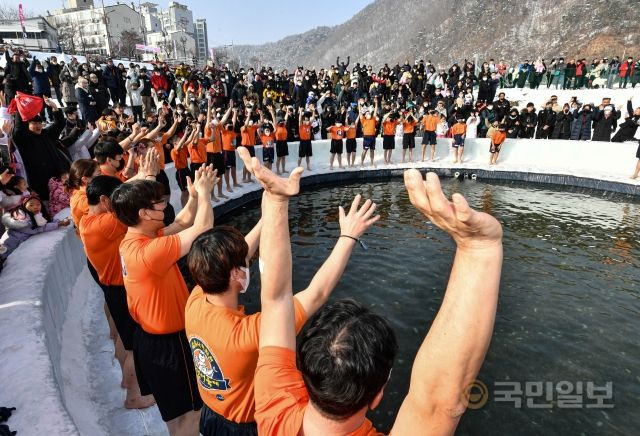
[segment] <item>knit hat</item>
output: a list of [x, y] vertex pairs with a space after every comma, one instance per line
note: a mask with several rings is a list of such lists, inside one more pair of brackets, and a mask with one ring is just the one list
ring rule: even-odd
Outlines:
[[21, 205], [26, 205], [27, 202], [34, 199], [38, 201], [42, 204], [42, 202], [38, 195], [36, 194], [30, 194], [32, 195], [24, 196], [22, 199]]

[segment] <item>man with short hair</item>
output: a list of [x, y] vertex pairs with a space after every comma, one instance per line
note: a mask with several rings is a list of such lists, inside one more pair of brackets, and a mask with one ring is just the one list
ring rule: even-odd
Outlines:
[[110, 197], [116, 217], [129, 228], [120, 245], [120, 253], [129, 311], [139, 325], [133, 336], [133, 353], [136, 371], [142, 395], [153, 394], [162, 417], [166, 423], [171, 435], [197, 435], [202, 401], [197, 391], [195, 369], [189, 355], [189, 346], [185, 333], [185, 307], [189, 293], [176, 261], [188, 253], [195, 238], [213, 227], [213, 211], [210, 204], [210, 195], [216, 181], [216, 174], [211, 166], [203, 166], [196, 172], [193, 184], [189, 181], [189, 201], [170, 226], [164, 226], [164, 210], [167, 204], [162, 184], [154, 181], [137, 181], [120, 185]]
[[[378, 435], [365, 414], [380, 403], [385, 386], [389, 378], [397, 348], [395, 336], [387, 321], [355, 301], [339, 301], [322, 309], [314, 316], [296, 348], [292, 286], [292, 266], [288, 219], [288, 199], [299, 191], [299, 176], [287, 180], [278, 178], [254, 159], [250, 164], [256, 178], [264, 186], [263, 220], [270, 223], [270, 232], [261, 232], [260, 251], [270, 255], [263, 257], [259, 354], [255, 378], [256, 419], [260, 435], [322, 435], [329, 434]], [[472, 210], [460, 194], [454, 194], [452, 203], [445, 198], [436, 174], [428, 173], [426, 183], [417, 169], [405, 172], [405, 182], [410, 200], [429, 220], [452, 236], [458, 247], [443, 303], [415, 359], [409, 391], [400, 409], [391, 433], [400, 435], [415, 434], [417, 428], [421, 434], [452, 434], [467, 406], [470, 387], [480, 368], [489, 344], [495, 319], [502, 260], [502, 230], [500, 224], [490, 215]], [[353, 233], [341, 235], [341, 243], [356, 244], [360, 235], [356, 228]]]

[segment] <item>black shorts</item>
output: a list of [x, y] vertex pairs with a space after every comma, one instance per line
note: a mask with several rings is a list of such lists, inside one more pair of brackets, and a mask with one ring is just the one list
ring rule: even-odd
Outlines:
[[356, 139], [354, 138], [347, 138], [346, 141], [346, 152], [349, 153], [354, 153], [356, 152], [357, 144]]
[[343, 152], [343, 141], [340, 139], [331, 139], [330, 153], [333, 154], [342, 154]]
[[100, 284], [104, 293], [106, 303], [124, 347], [128, 351], [133, 350], [133, 337], [137, 324], [131, 316], [128, 308], [126, 291], [124, 285], [118, 285], [112, 286]]
[[375, 136], [365, 136], [363, 139], [363, 148], [365, 151], [368, 150], [375, 150], [375, 146], [376, 140]]
[[234, 151], [225, 151], [223, 152], [224, 158], [224, 164], [227, 169], [234, 168], [236, 167], [236, 152]]
[[255, 157], [255, 147], [253, 146], [244, 146], [249, 152], [249, 153], [251, 157]]
[[165, 195], [170, 195], [171, 191], [168, 178], [164, 170], [161, 169], [156, 176], [156, 181], [161, 183], [164, 187], [165, 191]]
[[640, 158], [640, 142], [639, 140], [638, 150], [637, 148], [636, 156], [639, 160]]
[[456, 148], [460, 147], [464, 147], [464, 140], [463, 135], [459, 134], [455, 134], [457, 135], [454, 135], [454, 139], [453, 142], [452, 147]]
[[300, 140], [299, 147], [299, 152], [298, 154], [299, 158], [307, 157], [311, 157], [312, 155], [312, 145], [311, 140]]
[[414, 149], [415, 147], [415, 133], [407, 133], [403, 134], [403, 149]]
[[422, 142], [422, 144], [427, 145], [436, 145], [437, 141], [436, 132], [434, 131], [424, 131]]
[[190, 168], [184, 168], [180, 169], [176, 169], [175, 176], [178, 185], [181, 191], [183, 192], [187, 190], [187, 176], [191, 177], [191, 173], [189, 169]]
[[204, 163], [192, 163], [194, 162], [190, 163], [191, 176], [192, 180], [193, 181], [195, 177], [195, 173], [198, 169], [204, 165]]
[[263, 163], [264, 162], [266, 162], [273, 163], [274, 157], [274, 148], [272, 147], [263, 147], [262, 152]]
[[214, 170], [217, 170], [217, 176], [219, 177], [223, 175], [225, 171], [225, 167], [224, 160], [222, 152], [216, 153], [211, 153], [207, 152], [207, 165], [213, 165]]
[[490, 148], [489, 152], [492, 154], [497, 153], [499, 153], [501, 149], [501, 146], [502, 144], [498, 145], [491, 145]]
[[281, 157], [288, 156], [288, 153], [289, 154], [287, 141], [286, 140], [284, 141], [276, 141], [276, 153], [277, 157]]
[[387, 150], [391, 149], [395, 149], [395, 136], [391, 135], [387, 135], [383, 136], [383, 149]]
[[218, 414], [212, 410], [205, 404], [202, 409], [201, 414], [199, 431], [202, 436], [217, 436], [222, 435], [245, 436], [257, 436], [257, 427], [256, 423], [237, 423], [229, 420]]
[[133, 340], [133, 354], [136, 373], [142, 395], [153, 395], [156, 401], [163, 420], [166, 422], [176, 418], [188, 412], [200, 410], [203, 404], [198, 391], [197, 380], [190, 347], [184, 330], [175, 333], [156, 335], [145, 332], [141, 327], [137, 325]]

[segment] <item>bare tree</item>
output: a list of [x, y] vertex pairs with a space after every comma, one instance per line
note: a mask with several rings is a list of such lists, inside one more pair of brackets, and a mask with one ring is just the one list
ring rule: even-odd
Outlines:
[[[0, 1], [0, 20], [19, 20], [19, 9], [17, 3], [14, 2]], [[25, 18], [30, 18], [36, 16], [33, 12], [29, 10], [23, 9], [23, 13]]]
[[79, 50], [81, 50], [83, 46], [83, 42], [82, 42], [80, 37], [79, 26], [75, 25], [69, 21], [65, 21], [67, 22], [59, 23], [57, 28], [58, 40], [63, 48], [64, 52], [71, 54], [77, 54]]
[[143, 38], [138, 32], [129, 30], [123, 30], [116, 46], [116, 50], [114, 50], [115, 55], [119, 57], [132, 58], [136, 55], [136, 44], [143, 44]]

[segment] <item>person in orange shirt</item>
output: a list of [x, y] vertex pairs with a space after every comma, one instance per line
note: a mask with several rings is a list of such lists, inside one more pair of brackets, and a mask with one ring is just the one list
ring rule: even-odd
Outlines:
[[[259, 434], [264, 436], [310, 434], [379, 435], [365, 415], [380, 403], [387, 383], [394, 383], [391, 372], [398, 347], [395, 335], [388, 321], [354, 300], [341, 300], [322, 308], [311, 320], [296, 345], [294, 306], [292, 291], [292, 260], [289, 236], [288, 199], [299, 192], [299, 179], [280, 179], [269, 171], [254, 165], [254, 174], [265, 189], [262, 220], [269, 223], [269, 231], [261, 233], [260, 250], [270, 255], [263, 258], [261, 281], [261, 316], [258, 361], [255, 374], [255, 416]], [[468, 403], [470, 384], [476, 377], [488, 348], [495, 320], [502, 263], [502, 229], [497, 220], [490, 215], [472, 210], [460, 194], [454, 194], [452, 203], [443, 194], [437, 175], [428, 172], [426, 183], [417, 169], [405, 171], [405, 183], [411, 203], [429, 220], [448, 233], [458, 246], [443, 303], [415, 359], [408, 393], [398, 413], [391, 432], [398, 435], [421, 434], [453, 434]], [[359, 212], [353, 208], [348, 212], [360, 215], [339, 243], [355, 245], [366, 228], [376, 220], [372, 203], [368, 200]], [[339, 220], [346, 219], [342, 209]]]
[[276, 173], [281, 174], [286, 173], [285, 167], [286, 157], [289, 153], [288, 149], [287, 138], [288, 134], [286, 126], [289, 116], [289, 110], [286, 111], [284, 119], [280, 120], [276, 119], [276, 118], [273, 106], [269, 106], [268, 108], [271, 115], [272, 121], [275, 128], [276, 152]]
[[174, 163], [175, 171], [175, 177], [180, 190], [181, 190], [181, 204], [183, 208], [186, 204], [189, 196], [187, 188], [188, 188], [187, 178], [191, 176], [191, 172], [189, 168], [188, 159], [189, 156], [186, 144], [192, 133], [192, 126], [187, 126], [185, 129], [181, 138], [173, 137], [174, 144], [171, 153], [171, 158]]
[[452, 146], [454, 150], [454, 163], [462, 163], [462, 157], [464, 150], [464, 143], [466, 132], [466, 123], [464, 118], [458, 118], [457, 123], [452, 126], [451, 131], [453, 138]]
[[230, 175], [234, 188], [241, 187], [241, 184], [237, 182], [236, 163], [236, 154], [237, 134], [235, 130], [237, 119], [237, 109], [233, 107], [233, 101], [231, 101], [230, 106], [233, 116], [231, 121], [226, 120], [220, 124], [224, 125], [221, 134], [222, 138], [223, 154], [226, 168], [224, 178], [228, 192], [233, 192], [230, 183]]
[[497, 162], [501, 148], [504, 143], [506, 139], [506, 126], [503, 122], [499, 126], [497, 131], [493, 133], [491, 137], [490, 152], [490, 165], [495, 165]]
[[385, 164], [390, 164], [393, 162], [391, 160], [393, 149], [395, 149], [395, 132], [396, 128], [399, 123], [398, 114], [393, 111], [390, 111], [383, 116], [382, 123], [383, 144], [384, 156], [384, 160]]
[[413, 163], [413, 151], [415, 147], [415, 128], [417, 124], [417, 120], [413, 114], [412, 110], [409, 110], [404, 113], [402, 120], [403, 130], [403, 162], [405, 161], [406, 151], [409, 150], [409, 161]]
[[101, 174], [101, 168], [97, 161], [89, 159], [77, 159], [71, 166], [69, 172], [69, 177], [66, 184], [67, 190], [71, 192], [70, 201], [70, 214], [79, 234], [80, 223], [82, 216], [86, 215], [89, 209], [86, 194], [86, 187], [93, 178]]
[[300, 136], [298, 155], [298, 166], [300, 166], [303, 158], [306, 160], [307, 170], [311, 171], [310, 162], [310, 157], [312, 157], [312, 123], [315, 119], [313, 112], [306, 113], [300, 109], [299, 118], [299, 138]]
[[154, 181], [137, 181], [120, 185], [111, 196], [111, 204], [118, 219], [129, 228], [119, 248], [122, 264], [123, 281], [126, 289], [129, 312], [138, 325], [133, 338], [133, 354], [141, 395], [153, 394], [162, 417], [172, 435], [197, 435], [202, 402], [195, 384], [195, 370], [192, 360], [187, 357], [189, 348], [184, 329], [184, 310], [189, 293], [176, 261], [188, 253], [195, 238], [213, 226], [213, 210], [210, 203], [211, 192], [216, 182], [216, 173], [211, 166], [205, 165], [196, 171], [193, 184], [188, 180], [189, 201], [170, 226], [164, 226], [164, 210], [167, 204], [162, 184]]
[[349, 167], [355, 167], [357, 144], [356, 138], [357, 132], [357, 121], [352, 121], [349, 119], [348, 110], [345, 116], [346, 142], [347, 164], [348, 162]]
[[133, 334], [136, 324], [128, 311], [126, 293], [123, 283], [119, 252], [119, 246], [127, 231], [127, 227], [118, 220], [111, 212], [110, 194], [123, 182], [114, 177], [101, 175], [94, 178], [87, 187], [87, 197], [89, 205], [89, 213], [82, 218], [81, 237], [86, 255], [97, 271], [99, 278], [99, 285], [103, 291], [106, 303], [125, 351], [125, 355], [123, 363], [124, 385], [127, 391], [124, 407], [130, 409], [140, 409], [149, 407], [155, 403], [153, 396], [141, 396], [135, 372], [132, 351]]
[[333, 165], [336, 154], [338, 155], [338, 160], [339, 168], [343, 170], [342, 161], [343, 143], [343, 139], [346, 135], [346, 128], [344, 127], [340, 118], [336, 118], [336, 121], [334, 125], [327, 128], [327, 132], [331, 134], [330, 157], [330, 170], [333, 170]]
[[213, 100], [209, 99], [206, 123], [209, 133], [207, 147], [207, 164], [212, 165], [217, 172], [218, 176], [218, 185], [217, 183], [218, 192], [217, 196], [224, 199], [229, 198], [222, 192], [222, 180], [225, 173], [225, 165], [223, 153], [222, 138], [222, 128], [230, 116], [231, 112], [230, 106], [223, 116], [218, 111], [216, 116], [213, 116]]
[[[259, 126], [253, 122], [253, 107], [247, 109], [244, 125], [240, 128], [241, 138], [241, 145], [247, 148], [253, 158], [255, 155], [256, 133]], [[251, 178], [251, 173], [247, 169], [243, 167], [243, 174], [242, 183], [249, 183], [253, 181]]]
[[261, 127], [260, 137], [263, 147], [262, 154], [263, 152], [263, 163], [267, 168], [271, 169], [274, 158], [275, 134], [272, 125], [268, 122], [261, 120], [262, 128]]
[[361, 167], [364, 168], [364, 162], [367, 152], [369, 153], [372, 167], [376, 168], [374, 161], [375, 146], [376, 138], [376, 126], [378, 121], [378, 117], [373, 115], [378, 113], [378, 101], [376, 100], [373, 113], [369, 110], [363, 110], [361, 101], [359, 104], [359, 120], [362, 125], [363, 139], [363, 152], [361, 156]]
[[422, 161], [425, 161], [426, 149], [429, 144], [431, 148], [430, 160], [435, 162], [435, 156], [437, 140], [436, 133], [437, 126], [439, 122], [439, 118], [437, 110], [429, 110], [427, 114], [424, 115], [422, 120], [424, 131], [422, 142]]
[[205, 135], [211, 132], [203, 132], [202, 127], [197, 121], [191, 122], [191, 134], [186, 143], [187, 149], [188, 149], [191, 163], [190, 166], [192, 176], [199, 168], [207, 163], [206, 145], [208, 140]]

